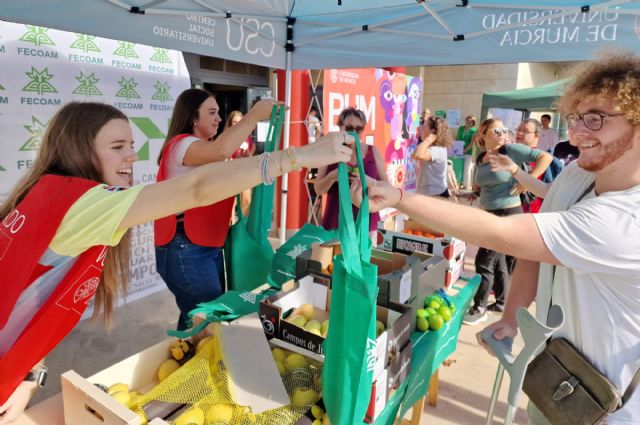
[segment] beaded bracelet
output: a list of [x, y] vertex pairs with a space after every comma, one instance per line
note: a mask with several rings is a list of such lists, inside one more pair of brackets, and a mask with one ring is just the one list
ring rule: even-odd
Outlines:
[[269, 175], [269, 171], [268, 169], [269, 165], [270, 153], [266, 152], [265, 152], [261, 155], [260, 164], [262, 183], [266, 185], [271, 185], [273, 184], [273, 180]]

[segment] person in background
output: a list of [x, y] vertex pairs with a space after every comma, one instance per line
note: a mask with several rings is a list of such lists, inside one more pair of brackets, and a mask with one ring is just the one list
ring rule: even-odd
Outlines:
[[437, 117], [429, 117], [426, 121], [423, 127], [423, 132], [421, 141], [412, 155], [412, 159], [420, 162], [420, 169], [417, 181], [416, 192], [426, 195], [433, 196], [439, 196], [448, 198], [450, 196], [447, 184], [448, 161], [447, 150], [453, 143], [447, 123], [443, 118]]
[[457, 131], [456, 140], [460, 140], [464, 141], [464, 146], [463, 155], [471, 155], [473, 146], [472, 141], [473, 136], [477, 130], [475, 126], [476, 126], [476, 120], [474, 116], [470, 115], [465, 118], [465, 122], [464, 126], [460, 126]]
[[351, 159], [352, 149], [343, 145], [344, 141], [353, 142], [351, 135], [334, 133], [324, 142], [287, 152], [277, 152], [267, 156], [202, 165], [181, 176], [154, 184], [133, 186], [133, 163], [138, 159], [128, 118], [119, 110], [110, 105], [91, 102], [72, 102], [63, 106], [49, 122], [33, 165], [11, 191], [0, 207], [0, 240], [6, 241], [0, 261], [0, 272], [3, 282], [0, 304], [0, 424], [19, 423], [23, 410], [47, 374], [43, 359], [74, 327], [94, 299], [94, 317], [102, 316], [105, 324], [109, 327], [114, 305], [127, 289], [130, 259], [128, 229], [158, 218], [211, 204], [232, 196], [247, 188], [299, 168], [319, 166]]
[[[157, 270], [175, 297], [180, 311], [177, 330], [187, 329], [188, 314], [198, 303], [213, 300], [224, 292], [225, 284], [223, 257], [223, 247], [230, 224], [235, 196], [209, 206], [179, 212], [154, 222]], [[228, 128], [213, 141], [208, 140], [217, 133], [220, 122], [219, 107], [215, 98], [210, 92], [200, 89], [189, 89], [182, 92], [176, 100], [167, 136], [158, 158], [159, 167], [157, 181], [163, 181], [186, 174], [195, 167], [204, 164], [228, 160], [237, 152], [255, 128], [258, 122], [269, 118], [274, 104], [272, 100], [261, 100], [235, 125]]]
[[[255, 152], [256, 147], [252, 140], [252, 136], [250, 134], [230, 158], [233, 159], [237, 159], [237, 158], [253, 156]], [[244, 115], [241, 111], [235, 110], [230, 112], [225, 123], [224, 131], [240, 123]], [[246, 216], [249, 211], [251, 201], [252, 189], [247, 189], [240, 194], [240, 201], [242, 213]], [[239, 219], [235, 215], [235, 207], [232, 210], [232, 220], [234, 223]]]
[[[230, 158], [235, 159], [241, 157], [245, 157], [252, 156], [255, 152], [256, 147], [252, 140], [252, 136], [250, 134], [234, 153]], [[224, 131], [226, 130], [240, 123], [240, 122], [244, 116], [242, 112], [237, 110], [233, 110], [235, 111], [230, 112], [225, 123]]]
[[318, 110], [315, 106], [310, 108], [309, 114], [307, 118], [308, 143], [314, 143], [322, 134], [322, 126], [321, 122], [319, 118], [319, 114]]
[[[526, 119], [520, 123], [516, 132], [516, 143], [522, 144], [532, 149], [537, 149], [538, 147], [540, 133], [542, 129], [540, 122], [534, 119]], [[524, 212], [537, 213], [540, 209], [542, 203], [542, 199], [525, 190], [522, 190], [520, 196], [523, 209]], [[526, 173], [530, 173], [535, 164], [530, 162], [521, 164], [519, 165]], [[538, 178], [542, 178], [541, 174]]]
[[[513, 189], [516, 184], [512, 174], [503, 171], [497, 172], [492, 171], [489, 156], [497, 154], [501, 151], [518, 164], [531, 162], [536, 163], [530, 173], [536, 177], [543, 173], [552, 161], [550, 154], [517, 143], [507, 144], [506, 139], [508, 131], [500, 120], [492, 118], [484, 121], [480, 126], [478, 143], [484, 150], [477, 158], [477, 168], [475, 184], [480, 188], [480, 194], [479, 201], [482, 208], [493, 215], [504, 217], [522, 213], [521, 201], [519, 196], [520, 192]], [[515, 258], [487, 248], [480, 245], [475, 261], [476, 272], [481, 275], [481, 284], [474, 298], [474, 303], [463, 321], [471, 326], [487, 319], [487, 310], [500, 313], [504, 307], [504, 298], [509, 285], [511, 273], [515, 264]], [[497, 302], [488, 305], [489, 293], [493, 288]]]
[[[314, 185], [317, 196], [327, 195], [325, 208], [322, 220], [322, 226], [328, 230], [338, 228], [339, 205], [338, 186], [338, 169], [337, 164], [332, 164], [318, 169], [318, 173]], [[372, 181], [386, 181], [386, 176], [383, 158], [374, 145], [366, 145], [361, 139], [360, 143], [365, 173]], [[342, 110], [338, 117], [337, 123], [341, 131], [354, 132], [361, 134], [366, 124], [366, 117], [363, 112], [353, 107]], [[377, 231], [377, 227], [380, 217], [378, 213], [372, 213], [370, 217], [370, 236], [375, 243]], [[351, 168], [356, 166], [355, 151], [350, 163]], [[356, 217], [358, 209], [354, 207], [353, 212]]]
[[557, 144], [553, 151], [553, 155], [561, 161], [562, 161], [565, 166], [578, 158], [580, 153], [579, 149], [575, 146], [568, 140], [566, 140]]
[[540, 132], [540, 139], [538, 144], [538, 148], [547, 152], [552, 153], [559, 140], [558, 134], [556, 130], [550, 127], [551, 119], [551, 114], [542, 114], [540, 121], [542, 125], [542, 128]]

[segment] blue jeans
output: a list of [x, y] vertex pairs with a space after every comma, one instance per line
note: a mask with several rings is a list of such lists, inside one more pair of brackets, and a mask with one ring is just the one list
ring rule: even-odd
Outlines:
[[156, 247], [156, 256], [157, 270], [171, 292], [174, 294], [180, 313], [177, 329], [182, 330], [187, 329], [188, 313], [195, 308], [198, 303], [214, 300], [224, 292], [225, 283], [223, 257], [223, 247], [209, 247], [193, 244], [185, 234], [182, 224], [178, 224], [175, 237], [167, 245]]

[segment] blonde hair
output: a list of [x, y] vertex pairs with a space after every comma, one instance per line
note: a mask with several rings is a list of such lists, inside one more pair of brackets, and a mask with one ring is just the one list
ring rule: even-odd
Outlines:
[[[71, 102], [62, 107], [51, 120], [44, 134], [37, 156], [28, 172], [15, 186], [0, 207], [0, 218], [6, 217], [25, 197], [42, 176], [49, 174], [82, 178], [100, 182], [104, 181], [100, 168], [100, 163], [95, 150], [95, 139], [99, 131], [110, 121], [116, 119], [128, 120], [125, 114], [111, 105], [92, 102]], [[126, 294], [128, 281], [130, 250], [130, 235], [128, 231], [119, 244], [109, 250], [105, 260], [103, 276], [96, 292], [93, 317], [97, 318], [102, 309], [104, 325], [110, 328], [113, 305], [120, 293]]]
[[227, 129], [231, 127], [232, 120], [237, 116], [240, 116], [240, 118], [243, 118], [243, 114], [241, 111], [235, 110], [230, 112], [227, 118], [224, 129], [226, 130]]
[[610, 97], [619, 111], [636, 126], [640, 126], [640, 57], [631, 53], [619, 53], [601, 53], [599, 60], [585, 63], [574, 69], [575, 81], [567, 87], [564, 95], [557, 103], [558, 108], [565, 113], [571, 113], [576, 111], [577, 106], [583, 99], [591, 97]]

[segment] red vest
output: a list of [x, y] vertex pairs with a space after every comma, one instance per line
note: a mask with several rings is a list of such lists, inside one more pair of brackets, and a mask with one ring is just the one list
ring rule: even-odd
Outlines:
[[[229, 227], [234, 197], [231, 197], [214, 204], [185, 211], [184, 216], [184, 224], [185, 232], [190, 241], [200, 246], [217, 247], [223, 247]], [[177, 220], [175, 214], [154, 221], [155, 245], [160, 246], [168, 244], [175, 236]], [[167, 159], [171, 155], [171, 151], [176, 147], [177, 142], [192, 135], [188, 134], [182, 134], [177, 136], [167, 144], [162, 156], [157, 176], [157, 183], [167, 179]]]
[[[0, 224], [0, 274], [2, 281], [2, 296], [0, 300], [0, 328], [4, 328], [18, 298], [24, 289], [50, 268], [38, 263], [54, 236], [64, 216], [77, 199], [97, 183], [93, 181], [70, 177], [48, 175], [41, 178], [24, 199]], [[100, 280], [107, 247], [96, 245], [79, 256], [71, 269], [58, 284], [55, 290], [32, 319], [9, 351], [0, 357], [0, 404], [4, 403], [33, 366], [49, 353], [76, 325], [94, 294]]]

